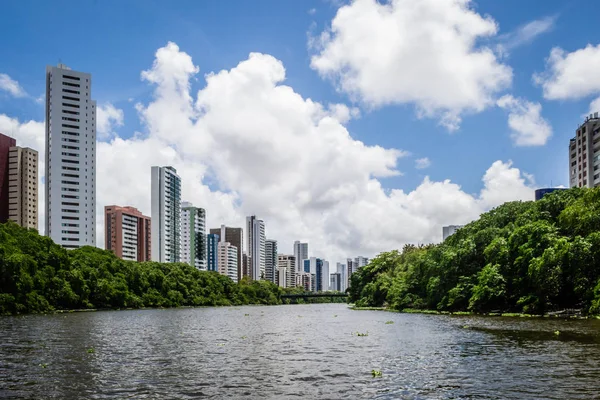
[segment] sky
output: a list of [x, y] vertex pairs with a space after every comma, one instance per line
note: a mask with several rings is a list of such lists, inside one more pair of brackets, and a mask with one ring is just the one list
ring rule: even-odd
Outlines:
[[[441, 242], [442, 225], [469, 223], [480, 214], [507, 201], [533, 200], [533, 191], [538, 187], [568, 186], [568, 141], [588, 113], [600, 110], [600, 39], [594, 1], [438, 0], [172, 1], [140, 0], [4, 1], [0, 5], [0, 132], [16, 138], [19, 145], [37, 149], [43, 162], [45, 67], [61, 62], [76, 70], [92, 74], [92, 97], [98, 102], [97, 191], [98, 247], [104, 247], [104, 205], [131, 205], [150, 215], [150, 166], [174, 165], [182, 179], [182, 198], [207, 211], [207, 227], [245, 226], [245, 216], [254, 214], [265, 221], [267, 237], [278, 240], [280, 253], [292, 253], [293, 240], [309, 241], [309, 254], [335, 262], [360, 255], [371, 257], [383, 251], [401, 248], [406, 243]], [[40, 162], [40, 233], [44, 228], [44, 167]]]

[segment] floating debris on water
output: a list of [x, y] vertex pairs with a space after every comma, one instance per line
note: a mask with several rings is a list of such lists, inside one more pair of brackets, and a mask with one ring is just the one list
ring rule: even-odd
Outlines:
[[245, 339], [248, 337], [246, 336], [242, 336], [241, 339]]
[[356, 336], [365, 337], [363, 336], [368, 336], [368, 331], [365, 333], [356, 332]]
[[244, 315], [244, 316], [248, 316], [251, 315], [247, 313], [245, 314]]
[[371, 372], [373, 377], [382, 377], [383, 374], [382, 373], [380, 370], [372, 370]]
[[553, 333], [558, 336], [559, 334], [560, 336], [560, 332], [561, 331], [557, 330]]
[[394, 324], [394, 321], [393, 321], [389, 320], [391, 321], [386, 321], [385, 324]]
[[47, 364], [45, 363], [43, 363], [39, 365], [41, 368], [47, 368]]

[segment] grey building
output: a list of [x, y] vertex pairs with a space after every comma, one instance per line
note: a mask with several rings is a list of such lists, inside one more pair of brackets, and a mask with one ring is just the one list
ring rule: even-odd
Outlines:
[[575, 137], [570, 139], [569, 148], [569, 167], [570, 187], [585, 187], [592, 188], [600, 185], [600, 119], [597, 112], [588, 116], [583, 123], [577, 128]]
[[181, 222], [180, 218], [181, 206], [181, 179], [177, 174], [176, 169], [170, 166], [163, 167], [153, 166], [151, 170], [151, 235], [152, 241], [151, 246], [152, 260], [159, 262], [180, 262], [180, 258]]
[[267, 239], [265, 242], [265, 279], [274, 283], [277, 283], [276, 278], [277, 266], [278, 268], [277, 240]]
[[443, 229], [443, 241], [445, 241], [448, 237], [452, 235], [459, 229], [463, 227], [463, 225], [450, 225], [448, 226], [443, 226], [442, 231]]

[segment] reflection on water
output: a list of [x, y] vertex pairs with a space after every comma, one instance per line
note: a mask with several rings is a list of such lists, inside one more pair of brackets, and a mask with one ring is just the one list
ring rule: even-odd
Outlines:
[[[386, 399], [476, 399], [594, 399], [600, 392], [600, 321], [435, 316], [348, 310], [342, 303], [267, 307], [211, 308], [101, 312], [0, 318], [0, 398], [154, 398], [158, 399], [205, 398], [306, 398], [349, 399], [369, 398]], [[383, 377], [372, 378], [372, 369], [383, 371]], [[356, 337], [356, 332], [368, 332], [368, 336]]]

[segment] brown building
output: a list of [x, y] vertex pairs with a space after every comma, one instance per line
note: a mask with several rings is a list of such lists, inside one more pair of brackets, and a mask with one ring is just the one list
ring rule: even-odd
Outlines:
[[10, 148], [9, 153], [9, 185], [8, 189], [9, 205], [9, 213], [8, 218], [23, 227], [38, 229], [38, 153], [36, 150], [15, 146]]
[[123, 207], [112, 205], [105, 207], [105, 237], [106, 249], [114, 252], [116, 256], [122, 259], [142, 262], [151, 260], [151, 218], [143, 215], [140, 211], [133, 207]]
[[210, 229], [210, 234], [215, 234], [219, 235], [219, 242], [229, 242], [231, 246], [237, 247], [237, 276], [240, 281], [245, 275], [244, 273], [243, 262], [242, 258], [243, 256], [243, 232], [242, 228], [237, 228], [227, 227], [223, 224], [220, 228]]
[[0, 223], [7, 222], [9, 214], [8, 210], [9, 198], [9, 152], [10, 148], [16, 146], [16, 141], [15, 139], [0, 133]]

